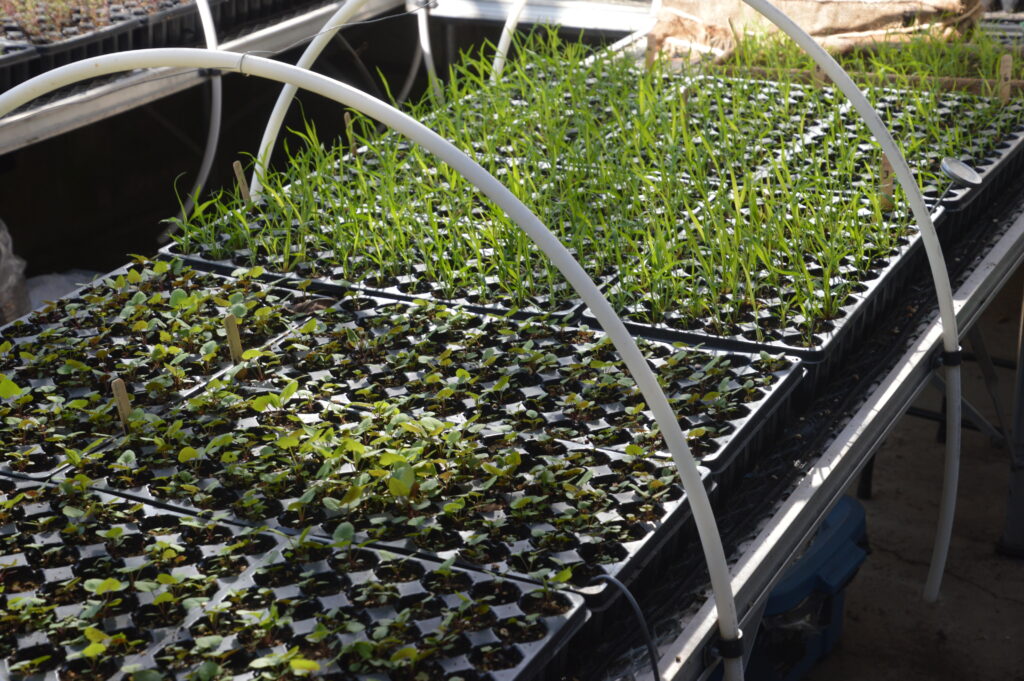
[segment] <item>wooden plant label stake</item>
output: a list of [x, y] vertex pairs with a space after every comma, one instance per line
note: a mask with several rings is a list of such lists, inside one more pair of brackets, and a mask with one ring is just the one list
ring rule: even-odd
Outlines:
[[110, 383], [119, 417], [124, 430], [127, 431], [129, 427], [129, 420], [131, 409], [129, 396], [123, 379], [117, 377]]
[[245, 178], [243, 168], [241, 162], [236, 159], [233, 163], [233, 168], [236, 179], [239, 186], [243, 201], [247, 204], [251, 202], [251, 197], [248, 184]]
[[1011, 87], [1011, 80], [1013, 61], [1012, 53], [1006, 53], [1000, 58], [999, 67], [999, 86], [998, 95], [1002, 103], [1006, 104], [1010, 101]]
[[243, 350], [239, 333], [237, 319], [234, 314], [229, 313], [224, 319], [224, 326], [227, 337], [229, 350], [232, 361], [237, 364], [242, 361]]
[[349, 149], [348, 148], [349, 153], [355, 153], [355, 144], [353, 126], [353, 119], [350, 111], [345, 111], [343, 116], [344, 120], [344, 126]]
[[894, 197], [894, 171], [888, 159], [883, 154], [880, 170], [880, 191], [881, 199], [880, 204], [883, 211], [889, 211], [893, 210], [895, 206]]

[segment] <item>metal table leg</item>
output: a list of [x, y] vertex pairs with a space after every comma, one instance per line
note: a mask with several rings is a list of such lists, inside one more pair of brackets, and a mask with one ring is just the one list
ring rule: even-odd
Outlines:
[[1000, 444], [1005, 444], [1009, 431], [1007, 427], [1008, 420], [1004, 415], [1005, 411], [997, 393], [998, 379], [993, 360], [987, 349], [980, 326], [976, 325], [969, 330], [967, 335], [984, 379], [985, 386], [995, 411], [998, 425], [1003, 436], [998, 440]]

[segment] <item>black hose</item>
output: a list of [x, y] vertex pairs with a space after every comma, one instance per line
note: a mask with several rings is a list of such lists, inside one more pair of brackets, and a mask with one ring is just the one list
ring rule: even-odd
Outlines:
[[606, 582], [614, 586], [623, 594], [633, 611], [639, 626], [640, 632], [646, 646], [653, 675], [655, 681], [661, 680], [658, 664], [658, 653], [641, 608], [635, 598], [626, 586], [614, 577], [604, 574], [594, 576], [590, 583], [592, 585], [600, 581]]

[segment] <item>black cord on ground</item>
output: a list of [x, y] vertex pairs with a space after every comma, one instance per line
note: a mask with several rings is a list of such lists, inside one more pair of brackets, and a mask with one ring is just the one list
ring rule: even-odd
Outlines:
[[660, 681], [661, 677], [658, 667], [658, 658], [657, 649], [655, 645], [643, 613], [637, 601], [627, 587], [617, 579], [609, 575], [602, 574], [594, 577], [591, 581], [592, 585], [599, 581], [603, 581], [616, 587], [624, 596], [634, 612], [639, 628], [647, 649], [654, 680]]

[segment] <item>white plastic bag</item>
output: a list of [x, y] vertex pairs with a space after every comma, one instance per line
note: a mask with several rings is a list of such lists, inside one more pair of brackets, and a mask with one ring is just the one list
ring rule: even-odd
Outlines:
[[24, 274], [26, 262], [14, 253], [11, 238], [5, 223], [0, 219], [0, 322], [4, 323], [12, 321], [29, 311], [29, 301]]

